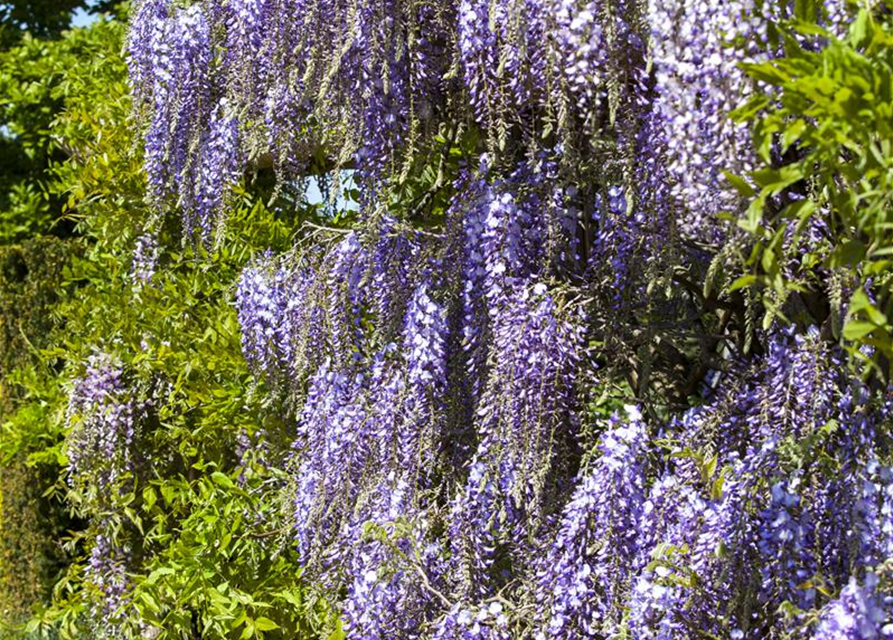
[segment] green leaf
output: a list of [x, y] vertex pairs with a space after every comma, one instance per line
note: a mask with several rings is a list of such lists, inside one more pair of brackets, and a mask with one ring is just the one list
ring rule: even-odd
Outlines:
[[170, 567], [160, 567], [153, 570], [149, 575], [144, 582], [144, 584], [153, 585], [157, 583], [158, 579], [164, 576], [173, 574], [177, 571]]
[[861, 314], [867, 315], [869, 320], [877, 326], [882, 326], [886, 324], [887, 320], [886, 316], [876, 308], [862, 289], [857, 289], [850, 298], [849, 315], [854, 316]]
[[752, 120], [756, 115], [770, 104], [768, 96], [762, 95], [757, 95], [749, 100], [746, 104], [734, 110], [730, 114], [730, 118], [738, 122], [746, 122]]
[[746, 212], [745, 217], [738, 221], [738, 226], [749, 233], [756, 234], [760, 227], [762, 221], [765, 199], [761, 196], [752, 201]]
[[219, 471], [214, 471], [211, 475], [213, 482], [225, 488], [230, 489], [235, 488], [235, 485], [229, 476]]
[[704, 467], [705, 480], [712, 478], [715, 473], [717, 466], [718, 461], [718, 457], [715, 453], [706, 463]]
[[797, 119], [791, 123], [784, 131], [782, 135], [782, 153], [786, 152], [792, 145], [800, 139], [807, 129], [807, 123], [802, 119]]
[[862, 48], [869, 44], [874, 31], [870, 13], [866, 8], [861, 8], [856, 18], [850, 26], [849, 33], [849, 37], [856, 47]]
[[842, 334], [845, 339], [851, 341], [859, 341], [879, 327], [873, 323], [861, 320], [850, 320], [844, 326]]
[[748, 274], [740, 277], [735, 280], [730, 286], [728, 290], [730, 293], [738, 290], [746, 288], [751, 286], [758, 281], [758, 277], [752, 274]]
[[790, 23], [791, 28], [798, 34], [809, 36], [818, 36], [827, 39], [833, 37], [828, 31], [828, 30], [810, 21], [805, 21], [795, 20]]
[[805, 225], [805, 224], [816, 210], [816, 206], [815, 202], [808, 198], [795, 201], [784, 208], [781, 213], [781, 218], [789, 218], [798, 220], [798, 230]]
[[719, 501], [722, 499], [724, 486], [725, 477], [725, 473], [720, 473], [712, 485], [711, 492], [711, 498], [715, 501]]
[[296, 608], [300, 609], [303, 605], [301, 595], [299, 591], [287, 591], [283, 590], [285, 591], [280, 591], [273, 595], [278, 597], [292, 605]]
[[767, 195], [774, 195], [780, 192], [784, 189], [805, 178], [804, 168], [799, 165], [788, 165], [779, 169], [765, 169], [754, 171], [752, 175], [754, 179]]
[[836, 247], [835, 248], [830, 258], [830, 263], [832, 267], [854, 267], [865, 258], [866, 252], [866, 246], [860, 241], [855, 239], [851, 239]]
[[814, 0], [795, 0], [794, 9], [794, 15], [798, 20], [807, 21], [814, 21], [816, 18], [816, 9]]
[[774, 86], [782, 86], [790, 80], [789, 76], [778, 69], [772, 62], [757, 63], [741, 64], [748, 75], [757, 80], [760, 80]]
[[335, 628], [329, 636], [327, 640], [346, 640], [346, 636], [344, 632], [342, 627], [342, 623], [340, 619], [338, 619]]
[[756, 193], [749, 183], [743, 178], [730, 172], [723, 170], [723, 174], [735, 190], [744, 198], [753, 198], [756, 194]]
[[265, 617], [260, 617], [255, 620], [255, 625], [258, 631], [269, 631], [281, 628], [277, 623]]
[[146, 591], [142, 591], [139, 595], [140, 600], [144, 603], [147, 609], [153, 613], [160, 613], [161, 609], [157, 601], [154, 596], [150, 593]]

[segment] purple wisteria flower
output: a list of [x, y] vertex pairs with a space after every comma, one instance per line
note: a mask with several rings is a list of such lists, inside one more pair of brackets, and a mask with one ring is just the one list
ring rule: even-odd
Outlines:
[[[276, 169], [281, 187], [324, 161], [356, 170], [365, 200], [352, 229], [314, 227], [287, 255], [258, 254], [244, 269], [234, 292], [244, 355], [252, 372], [283, 400], [285, 422], [294, 426], [287, 488], [294, 542], [306, 573], [339, 611], [350, 637], [377, 639], [539, 638], [777, 638], [806, 630], [817, 637], [886, 637], [890, 608], [887, 574], [893, 550], [893, 488], [886, 413], [878, 405], [879, 390], [851, 376], [844, 353], [821, 328], [752, 328], [755, 302], [679, 286], [710, 271], [729, 230], [722, 217], [742, 204], [722, 172], [746, 174], [753, 162], [747, 131], [727, 114], [754, 90], [739, 63], [767, 58], [774, 6], [753, 2], [609, 0], [280, 1], [276, 0], [138, 0], [127, 46], [138, 121], [144, 130], [149, 190], [157, 208], [179, 212], [192, 239], [213, 240], [244, 170]], [[130, 470], [143, 409], [119, 361], [98, 352], [70, 391], [68, 449], [72, 482], [94, 478], [103, 490]], [[421, 227], [400, 209], [407, 194], [440, 212], [440, 194], [416, 196], [416, 169], [442, 148], [448, 202], [441, 226]], [[712, 370], [685, 387], [695, 406], [635, 395], [671, 367], [688, 375], [688, 353], [697, 347]], [[110, 538], [99, 536], [90, 556], [92, 581], [114, 602], [126, 592], [124, 565]], [[637, 381], [597, 380], [592, 354], [608, 362], [634, 334]], [[819, 223], [784, 238], [789, 276], [806, 249], [822, 248], [827, 229]], [[152, 279], [154, 239], [141, 236], [132, 263], [135, 282]], [[617, 394], [642, 407], [601, 424]], [[817, 20], [842, 25], [843, 5], [829, 1]], [[712, 336], [736, 324], [747, 345]], [[668, 320], [682, 309], [703, 324], [689, 327]]]
[[747, 126], [732, 122], [728, 114], [745, 101], [750, 91], [750, 83], [739, 64], [760, 55], [768, 38], [765, 24], [754, 11], [755, 3], [751, 0], [740, 0], [718, 3], [695, 0], [650, 0], [646, 9], [656, 75], [656, 97], [653, 107], [665, 130], [671, 172], [674, 179], [673, 195], [688, 213], [680, 221], [680, 231], [691, 237], [714, 241], [721, 239], [722, 228], [716, 216], [723, 211], [737, 211], [737, 193], [723, 179], [723, 171], [741, 174], [753, 169]]
[[868, 573], [861, 586], [855, 578], [851, 578], [838, 597], [823, 608], [821, 619], [811, 639], [815, 640], [880, 640], [893, 637], [893, 596], [879, 592], [879, 578], [874, 574]]
[[123, 365], [108, 353], [97, 351], [88, 358], [85, 374], [73, 382], [69, 391], [67, 414], [67, 421], [71, 431], [67, 439], [68, 473], [69, 483], [78, 484], [89, 481], [94, 482], [102, 489], [107, 489], [124, 473], [131, 470], [133, 459], [132, 446], [135, 440], [139, 417], [146, 408], [133, 398], [132, 389], [125, 383]]
[[815, 602], [816, 590], [806, 585], [817, 573], [817, 563], [811, 548], [811, 540], [814, 535], [814, 527], [808, 510], [803, 508], [802, 499], [798, 492], [799, 479], [795, 478], [788, 482], [775, 482], [770, 489], [770, 504], [759, 514], [761, 519], [759, 548], [764, 561], [761, 570], [761, 597], [764, 601], [793, 602], [802, 609], [808, 608]]
[[290, 299], [286, 272], [271, 260], [269, 256], [265, 256], [244, 270], [239, 280], [236, 295], [236, 305], [241, 328], [243, 352], [247, 361], [258, 372], [274, 372], [280, 368], [289, 370], [293, 346], [290, 341], [291, 336], [286, 325], [288, 304]]
[[85, 569], [86, 581], [96, 590], [98, 595], [95, 613], [98, 619], [108, 626], [112, 636], [116, 635], [114, 629], [117, 623], [124, 615], [124, 608], [130, 603], [127, 593], [131, 586], [130, 578], [126, 575], [128, 556], [124, 549], [115, 544], [107, 535], [100, 534], [95, 537], [90, 553], [89, 561]]
[[641, 511], [645, 502], [645, 463], [647, 431], [637, 408], [629, 406], [626, 419], [614, 418], [599, 447], [601, 453], [591, 473], [583, 478], [563, 511], [560, 527], [539, 571], [537, 595], [543, 621], [542, 638], [597, 638], [617, 632], [622, 616], [623, 596], [633, 575], [634, 563], [639, 554]]
[[466, 606], [457, 605], [450, 609], [438, 624], [432, 640], [510, 640], [512, 637], [505, 606], [498, 599], [487, 603]]
[[429, 525], [423, 514], [413, 508], [413, 492], [411, 486], [391, 473], [383, 477], [379, 488], [362, 507], [343, 535], [354, 536], [348, 564], [351, 576], [343, 609], [346, 630], [353, 637], [371, 640], [385, 640], [391, 638], [424, 638], [423, 628], [431, 622], [432, 613], [445, 604], [442, 592], [442, 556], [438, 544], [427, 540]]
[[156, 234], [151, 232], [147, 232], [140, 235], [136, 240], [132, 260], [130, 272], [130, 277], [136, 288], [150, 282], [157, 268], [159, 256], [158, 240]]

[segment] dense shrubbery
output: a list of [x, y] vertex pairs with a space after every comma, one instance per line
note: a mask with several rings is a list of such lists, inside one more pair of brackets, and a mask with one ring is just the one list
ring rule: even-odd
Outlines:
[[[108, 631], [148, 628], [153, 621], [175, 630], [200, 628], [223, 637], [221, 626], [240, 618], [252, 629], [276, 622], [286, 633], [334, 624], [318, 595], [303, 595], [294, 553], [279, 531], [278, 488], [283, 482], [276, 455], [267, 460], [239, 450], [247, 442], [262, 445], [256, 430], [266, 425], [268, 446], [288, 449], [281, 418], [249, 381], [239, 342], [231, 289], [254, 247], [286, 248], [296, 214], [273, 214], [246, 192], [235, 203], [225, 245], [213, 251], [179, 245], [180, 231], [172, 224], [148, 243], [142, 233], [146, 208], [140, 156], [128, 123], [130, 104], [122, 49], [124, 25], [111, 20], [73, 33], [59, 42], [43, 44], [53, 52], [40, 62], [64, 77], [64, 83], [42, 78], [28, 82], [52, 82], [61, 108], [45, 135], [67, 158], [42, 177], [51, 197], [65, 203], [66, 217], [77, 222], [75, 237], [65, 243], [49, 239], [3, 248], [10, 267], [1, 293], [4, 337], [4, 517], [0, 530], [5, 625], [22, 624], [23, 612], [35, 616], [23, 632], [91, 638]], [[123, 602], [139, 613], [140, 623], [127, 628], [114, 611]], [[141, 579], [125, 575], [137, 562], [144, 572]], [[253, 194], [270, 194], [259, 179]], [[152, 277], [154, 286], [140, 286], [141, 278]], [[208, 542], [231, 536], [223, 547]], [[140, 599], [124, 595], [139, 587]]]
[[30, 455], [41, 451], [59, 437], [59, 430], [47, 427], [51, 412], [34, 398], [49, 387], [60, 402], [64, 398], [55, 381], [50, 383], [34, 373], [39, 363], [39, 350], [49, 347], [49, 338], [56, 325], [51, 311], [65, 291], [58, 286], [65, 266], [71, 257], [71, 246], [64, 241], [50, 237], [30, 239], [22, 245], [0, 246], [0, 368], [5, 374], [0, 383], [0, 412], [8, 422], [3, 428], [0, 468], [0, 553], [3, 570], [0, 574], [0, 612], [4, 619], [19, 621], [29, 616], [31, 603], [48, 596], [67, 555], [58, 547], [58, 540], [70, 524], [65, 511], [51, 494], [59, 478], [60, 469], [53, 459], [29, 460]]
[[[0, 239], [51, 233], [69, 237], [1, 248], [0, 333], [3, 374], [0, 494], [0, 612], [11, 636], [194, 638], [634, 638], [893, 638], [893, 476], [889, 423], [890, 306], [888, 216], [891, 17], [885, 3], [597, 0], [590, 2], [483, 0], [416, 2], [241, 0], [138, 0], [127, 26], [112, 17], [51, 43], [26, 40], [6, 54], [4, 85], [20, 143], [40, 150], [49, 168], [6, 195]], [[47, 194], [30, 209], [17, 203], [28, 189]], [[44, 105], [33, 124], [24, 116], [30, 103]]]

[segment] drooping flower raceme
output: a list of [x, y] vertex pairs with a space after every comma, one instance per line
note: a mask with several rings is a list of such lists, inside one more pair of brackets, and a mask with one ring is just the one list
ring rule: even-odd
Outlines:
[[767, 38], [765, 26], [755, 14], [753, 0], [741, 0], [719, 3], [684, 0], [673, 2], [649, 0], [647, 10], [657, 81], [657, 96], [652, 106], [665, 128], [671, 171], [675, 181], [674, 196], [689, 214], [682, 219], [681, 229], [686, 235], [716, 242], [721, 228], [716, 217], [721, 211], [736, 211], [737, 195], [723, 177], [723, 170], [741, 174], [753, 168], [746, 125], [734, 124], [727, 115], [747, 98], [750, 83], [738, 64], [759, 54]]
[[363, 506], [348, 528], [354, 538], [348, 563], [351, 575], [344, 607], [346, 630], [354, 637], [371, 640], [385, 640], [389, 638], [421, 638], [423, 629], [431, 620], [432, 613], [443, 606], [441, 553], [436, 543], [428, 540], [428, 524], [422, 513], [413, 512], [413, 493], [409, 485], [392, 474], [382, 477], [382, 484]]
[[144, 408], [134, 400], [130, 389], [125, 382], [123, 367], [110, 354], [99, 351], [89, 357], [85, 374], [73, 382], [69, 393], [67, 419], [71, 429], [67, 446], [69, 482], [76, 484], [94, 481], [100, 488], [107, 489], [124, 473], [130, 470], [134, 458], [132, 448], [136, 435], [139, 417]]
[[159, 250], [157, 238], [152, 232], [146, 232], [138, 237], [135, 244], [132, 261], [130, 275], [135, 287], [138, 287], [150, 282], [157, 268]]
[[603, 435], [598, 459], [592, 472], [582, 479], [564, 510], [558, 532], [538, 573], [538, 597], [545, 636], [549, 638], [595, 638], [617, 631], [621, 622], [623, 597], [635, 569], [634, 563], [639, 554], [641, 510], [645, 501], [645, 463], [647, 431], [637, 408], [629, 406], [627, 419], [614, 418], [610, 429]]
[[126, 575], [128, 555], [120, 548], [106, 535], [101, 534], [96, 536], [91, 550], [88, 564], [85, 570], [88, 582], [98, 591], [100, 603], [98, 609], [98, 619], [104, 621], [112, 627], [122, 615], [123, 609], [128, 603], [127, 592], [131, 585], [130, 580]]
[[821, 619], [811, 640], [880, 640], [893, 637], [893, 598], [880, 592], [878, 576], [869, 572], [866, 576], [862, 585], [853, 577], [841, 591], [840, 595], [823, 609]]

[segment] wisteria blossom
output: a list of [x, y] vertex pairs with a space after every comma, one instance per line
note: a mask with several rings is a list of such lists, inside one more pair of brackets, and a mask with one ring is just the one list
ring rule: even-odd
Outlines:
[[123, 366], [111, 355], [105, 352], [98, 351], [89, 357], [85, 374], [74, 381], [69, 392], [68, 419], [72, 432], [69, 437], [68, 458], [69, 481], [74, 483], [87, 481], [87, 476], [98, 475], [94, 480], [102, 488], [107, 488], [115, 483], [120, 476], [130, 470], [134, 459], [134, 445], [141, 414], [146, 408], [135, 400], [126, 381]]

